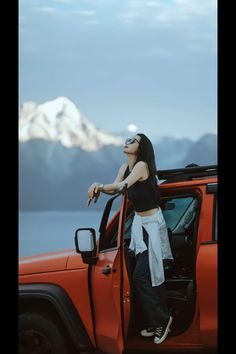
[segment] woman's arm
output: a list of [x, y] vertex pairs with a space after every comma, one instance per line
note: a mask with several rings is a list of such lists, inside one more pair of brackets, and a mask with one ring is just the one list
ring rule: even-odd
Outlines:
[[[117, 184], [117, 183], [122, 181], [123, 180], [125, 171], [128, 166], [128, 164], [127, 163], [123, 163], [119, 169], [118, 173], [115, 179], [112, 184], [112, 185]], [[117, 193], [117, 190], [115, 189], [111, 190], [107, 190], [101, 189], [100, 191], [106, 194], [113, 194]]]
[[[103, 184], [96, 182], [95, 182], [89, 187], [88, 192], [88, 202], [94, 198], [96, 202], [99, 197], [100, 193], [101, 192], [111, 195], [116, 193], [118, 192], [114, 189], [108, 190], [102, 190], [102, 188]], [[126, 162], [124, 163], [123, 163], [119, 169], [118, 173], [113, 183], [112, 184], [120, 182], [123, 180], [125, 171], [128, 165]], [[97, 189], [99, 188], [95, 188], [99, 186], [101, 188]]]
[[108, 192], [115, 191], [117, 192], [127, 184], [127, 188], [131, 187], [132, 185], [142, 178], [146, 170], [146, 166], [145, 162], [141, 161], [139, 161], [134, 167], [132, 171], [129, 176], [120, 182], [116, 182], [111, 184], [101, 184], [96, 186], [94, 190], [95, 194], [97, 191]]
[[95, 183], [89, 188], [88, 195], [88, 200], [87, 205], [89, 205], [89, 201], [90, 201], [94, 198], [98, 199], [100, 192], [102, 192], [106, 194], [112, 194], [116, 193], [127, 184], [127, 188], [129, 188], [130, 187], [144, 176], [146, 169], [146, 163], [142, 161], [139, 161], [134, 167], [132, 171], [129, 176], [125, 179], [118, 182], [116, 181], [119, 180], [124, 174], [124, 170], [122, 176], [122, 170], [126, 168], [128, 164], [123, 164], [120, 169], [116, 179], [114, 183], [108, 184], [103, 184]]

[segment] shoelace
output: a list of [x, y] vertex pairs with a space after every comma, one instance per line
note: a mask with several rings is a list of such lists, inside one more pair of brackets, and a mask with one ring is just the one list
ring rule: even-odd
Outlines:
[[160, 336], [162, 334], [163, 328], [164, 327], [158, 327], [157, 329], [156, 327], [155, 334], [155, 335]]
[[148, 327], [147, 330], [149, 332], [154, 332], [155, 331], [155, 327]]

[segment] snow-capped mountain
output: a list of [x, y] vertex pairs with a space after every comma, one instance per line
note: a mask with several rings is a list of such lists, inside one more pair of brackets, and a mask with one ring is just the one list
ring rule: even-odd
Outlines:
[[59, 142], [66, 147], [79, 147], [84, 150], [89, 151], [95, 151], [106, 145], [112, 145], [119, 146], [123, 144], [124, 140], [122, 137], [113, 135], [105, 132], [95, 127], [80, 111], [75, 104], [65, 97], [59, 97], [54, 100], [43, 103], [38, 105], [33, 102], [24, 102], [20, 110], [19, 129], [19, 138], [20, 142], [25, 142], [34, 139], [41, 139], [49, 141]]

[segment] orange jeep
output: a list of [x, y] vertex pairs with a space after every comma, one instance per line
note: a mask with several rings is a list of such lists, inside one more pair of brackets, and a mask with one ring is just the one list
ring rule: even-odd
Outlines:
[[198, 352], [209, 350], [216, 351], [217, 343], [217, 166], [204, 166], [162, 171], [158, 171], [158, 177], [162, 182], [160, 186], [163, 203], [162, 209], [169, 233], [170, 242], [174, 258], [173, 263], [164, 263], [168, 303], [173, 319], [170, 332], [166, 340], [160, 345], [154, 344], [152, 340], [140, 336], [140, 330], [143, 329], [142, 311], [134, 295], [132, 284], [132, 273], [135, 263], [135, 256], [129, 252], [130, 232], [134, 210], [127, 197], [126, 189], [108, 199], [101, 221], [98, 240], [94, 228], [81, 228], [75, 231], [75, 249], [21, 258], [19, 270], [19, 344], [20, 354], [46, 353], [57, 354], [68, 354], [86, 352], [117, 354], [125, 353]]

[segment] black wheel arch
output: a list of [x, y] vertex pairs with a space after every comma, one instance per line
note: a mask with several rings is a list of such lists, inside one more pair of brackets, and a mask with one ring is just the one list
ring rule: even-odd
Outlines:
[[68, 337], [72, 340], [73, 344], [78, 351], [92, 351], [95, 349], [91, 342], [91, 341], [79, 314], [66, 291], [61, 287], [55, 284], [41, 283], [35, 283], [33, 284], [20, 284], [19, 289], [19, 315], [23, 312], [33, 312], [31, 311], [40, 312], [47, 312], [51, 316], [56, 316], [60, 321], [62, 325], [66, 328]]

